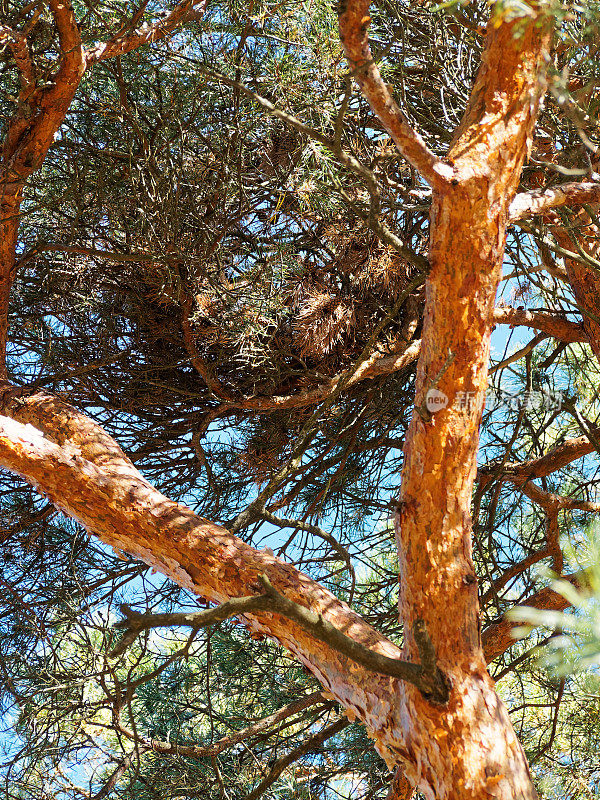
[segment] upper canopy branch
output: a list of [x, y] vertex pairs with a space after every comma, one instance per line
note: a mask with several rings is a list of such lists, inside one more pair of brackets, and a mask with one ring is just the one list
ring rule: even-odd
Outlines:
[[394, 100], [390, 90], [383, 80], [378, 68], [373, 59], [368, 41], [369, 11], [369, 0], [341, 0], [338, 7], [340, 38], [354, 77], [375, 114], [388, 132], [401, 153], [432, 187], [444, 184], [452, 178], [453, 169], [429, 150], [421, 136], [414, 130]]
[[99, 43], [86, 51], [85, 57], [88, 65], [125, 54], [143, 45], [161, 40], [169, 35], [187, 16], [191, 10], [201, 14], [206, 9], [207, 0], [184, 0], [176, 5], [169, 13], [165, 12], [159, 19], [152, 23], [144, 23], [138, 27], [127, 27], [104, 43]]
[[0, 25], [0, 45], [5, 43], [9, 46], [16, 64], [21, 73], [22, 84], [24, 91], [35, 82], [35, 72], [27, 41], [25, 34], [4, 25]]

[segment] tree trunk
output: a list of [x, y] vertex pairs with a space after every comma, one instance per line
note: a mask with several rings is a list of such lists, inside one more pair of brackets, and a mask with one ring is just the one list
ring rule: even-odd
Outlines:
[[[448, 156], [455, 177], [445, 189], [435, 189], [431, 219], [430, 273], [427, 284], [424, 328], [417, 376], [416, 405], [405, 447], [405, 461], [397, 520], [397, 534], [400, 565], [400, 615], [405, 630], [405, 655], [412, 658], [417, 650], [410, 633], [415, 619], [423, 619], [434, 644], [440, 668], [451, 678], [452, 690], [448, 709], [435, 707], [408, 686], [402, 686], [406, 747], [410, 764], [406, 776], [430, 798], [535, 798], [526, 759], [488, 674], [480, 640], [477, 583], [471, 558], [471, 498], [476, 469], [478, 435], [485, 395], [494, 300], [501, 273], [508, 211], [529, 145], [543, 87], [542, 73], [550, 41], [549, 27], [541, 20], [504, 24], [492, 18], [484, 57], [469, 109]], [[442, 392], [448, 404], [432, 414], [425, 401], [429, 391]]]

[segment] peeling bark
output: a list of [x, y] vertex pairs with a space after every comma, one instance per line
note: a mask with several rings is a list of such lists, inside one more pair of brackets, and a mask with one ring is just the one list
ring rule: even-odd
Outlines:
[[[400, 615], [406, 633], [417, 617], [424, 619], [437, 653], [440, 666], [453, 682], [451, 700], [446, 710], [428, 704], [408, 686], [401, 686], [406, 741], [407, 777], [430, 798], [535, 798], [526, 759], [488, 673], [480, 639], [477, 583], [471, 558], [471, 494], [475, 476], [478, 435], [485, 393], [495, 295], [501, 272], [508, 213], [530, 142], [543, 88], [543, 72], [550, 42], [549, 27], [542, 18], [508, 23], [494, 17], [489, 26], [483, 60], [465, 117], [447, 157], [455, 172], [451, 184], [433, 193], [430, 256], [431, 270], [426, 287], [426, 304], [421, 353], [418, 365], [415, 409], [405, 448], [405, 461], [397, 520], [397, 534], [400, 565]], [[448, 398], [448, 406], [432, 415], [425, 406], [428, 390], [437, 389]], [[405, 655], [414, 654], [415, 642], [406, 634]]]
[[[25, 398], [7, 398], [3, 410], [11, 415], [0, 418], [0, 465], [22, 476], [65, 513], [80, 521], [89, 531], [119, 551], [127, 552], [196, 594], [215, 602], [263, 591], [257, 579], [264, 573], [279, 593], [321, 615], [348, 636], [367, 647], [392, 658], [400, 658], [400, 649], [352, 612], [346, 604], [291, 565], [264, 551], [255, 550], [224, 528], [195, 515], [189, 508], [171, 501], [145, 480], [107, 433], [86, 416], [49, 395], [39, 394]], [[273, 637], [308, 667], [331, 695], [343, 705], [349, 718], [363, 720], [379, 751], [391, 767], [397, 761], [396, 753], [402, 740], [402, 726], [397, 702], [399, 681], [368, 671], [306, 634], [300, 627], [274, 613], [247, 615], [244, 622], [251, 630]]]

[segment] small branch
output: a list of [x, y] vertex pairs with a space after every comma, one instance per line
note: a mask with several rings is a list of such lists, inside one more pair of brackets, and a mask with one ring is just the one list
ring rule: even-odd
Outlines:
[[135, 640], [142, 631], [157, 627], [175, 626], [190, 627], [196, 630], [214, 624], [222, 622], [230, 617], [252, 612], [269, 610], [271, 606], [269, 598], [265, 595], [229, 599], [217, 607], [198, 612], [180, 613], [145, 614], [133, 610], [125, 604], [120, 605], [120, 611], [125, 615], [125, 619], [114, 625], [114, 629], [126, 630], [118, 645], [109, 652], [109, 658], [115, 658], [121, 655]]
[[[488, 663], [503, 653], [516, 642], [512, 635], [513, 629], [522, 623], [504, 617], [499, 621], [491, 624], [482, 632], [482, 641], [485, 657]], [[565, 597], [549, 587], [545, 587], [522, 602], [515, 608], [528, 607], [545, 610], [562, 611], [569, 607], [570, 603]], [[572, 575], [564, 576], [560, 579], [567, 581], [576, 587], [580, 587], [585, 580], [585, 573], [579, 573]]]
[[205, 76], [237, 90], [252, 100], [270, 114], [298, 132], [319, 143], [335, 156], [340, 163], [362, 179], [372, 195], [378, 195], [377, 183], [373, 173], [352, 155], [341, 148], [335, 138], [331, 139], [320, 131], [307, 125], [292, 115], [279, 109], [268, 100], [250, 89], [244, 84], [221, 73], [207, 69], [199, 65], [197, 70]]
[[280, 594], [264, 574], [257, 579], [265, 593], [263, 595], [234, 598], [206, 611], [182, 613], [146, 614], [133, 611], [126, 604], [120, 607], [126, 618], [113, 627], [126, 630], [121, 641], [108, 655], [113, 658], [119, 656], [130, 646], [141, 631], [157, 627], [177, 625], [199, 629], [243, 614], [261, 612], [276, 613], [292, 621], [315, 639], [322, 642], [332, 649], [371, 671], [411, 683], [431, 702], [445, 704], [449, 697], [449, 682], [437, 666], [434, 650], [422, 620], [416, 620], [413, 631], [421, 658], [421, 665], [388, 657], [366, 647], [347, 636], [320, 615]]
[[[84, 247], [40, 242], [21, 256], [18, 261], [19, 266], [23, 265], [33, 258], [39, 253], [46, 252], [55, 252], [67, 254], [84, 255], [89, 257], [118, 262], [132, 262], [136, 263], [140, 262], [157, 261], [159, 258], [154, 254], [139, 252], [128, 253], [124, 252], [109, 251]], [[164, 256], [160, 256], [160, 260], [164, 260]]]
[[25, 35], [6, 26], [0, 24], [0, 45], [6, 43], [10, 49], [16, 64], [21, 74], [22, 94], [20, 100], [24, 99], [24, 94], [26, 95], [35, 84], [35, 70]]
[[509, 220], [513, 222], [532, 215], [541, 214], [558, 207], [600, 202], [600, 182], [572, 182], [560, 186], [520, 193], [516, 195], [509, 207]]
[[427, 653], [427, 663], [419, 665], [388, 657], [367, 648], [344, 634], [321, 616], [288, 599], [276, 591], [266, 576], [262, 575], [258, 579], [272, 603], [270, 609], [293, 621], [314, 638], [325, 643], [334, 650], [374, 672], [387, 675], [412, 683], [426, 696], [439, 703], [447, 703], [449, 695], [449, 686], [445, 677], [434, 663], [432, 668], [431, 660], [432, 646], [421, 619], [415, 622], [415, 640], [420, 639], [420, 654]]
[[567, 399], [563, 399], [562, 405], [567, 412], [575, 419], [581, 430], [585, 435], [598, 453], [600, 453], [600, 442], [593, 424], [578, 410], [573, 402]]
[[338, 554], [345, 563], [350, 573], [353, 575], [354, 571], [349, 553], [332, 534], [315, 525], [297, 520], [278, 517], [265, 509], [261, 512], [260, 516], [270, 523], [279, 527], [290, 527], [299, 530], [308, 532], [320, 537], [329, 544]]
[[109, 797], [119, 781], [125, 773], [131, 764], [133, 760], [137, 755], [137, 751], [135, 750], [125, 756], [102, 787], [95, 794], [90, 796], [90, 800], [103, 800], [108, 797]]
[[204, 13], [207, 0], [183, 0], [161, 18], [152, 23], [144, 23], [139, 27], [120, 32], [105, 43], [100, 43], [87, 50], [85, 56], [88, 65], [125, 54], [141, 46], [158, 41], [170, 35], [179, 24], [189, 18], [190, 11], [194, 11], [197, 16]]
[[307, 737], [300, 745], [278, 760], [274, 763], [268, 775], [263, 779], [259, 785], [243, 798], [243, 800], [257, 800], [275, 781], [287, 767], [305, 755], [318, 748], [326, 741], [330, 738], [343, 730], [351, 724], [349, 719], [340, 718], [314, 735]]
[[412, 127], [394, 100], [390, 90], [383, 80], [372, 56], [368, 40], [369, 12], [369, 0], [340, 0], [338, 8], [340, 38], [354, 77], [375, 114], [390, 135], [400, 152], [432, 187], [439, 187], [447, 184], [453, 176], [453, 168], [438, 158], [427, 147], [423, 139]]
[[539, 343], [548, 338], [548, 335], [544, 333], [539, 333], [522, 348], [517, 351], [489, 369], [489, 374], [491, 375], [517, 361], [531, 353]]
[[135, 731], [120, 724], [118, 726], [119, 732], [140, 746], [162, 755], [174, 755], [195, 758], [213, 758], [229, 748], [256, 736], [269, 736], [268, 731], [290, 717], [303, 711], [320, 702], [326, 707], [328, 701], [324, 701], [322, 691], [316, 691], [293, 702], [242, 730], [235, 731], [207, 746], [187, 744], [154, 739], [144, 739], [137, 735]]
[[231, 403], [235, 403], [235, 399], [225, 391], [221, 383], [216, 376], [213, 371], [204, 361], [201, 357], [196, 346], [194, 336], [190, 319], [192, 311], [193, 302], [191, 296], [186, 294], [182, 299], [181, 303], [182, 311], [182, 330], [185, 347], [190, 357], [192, 365], [201, 377], [212, 394], [219, 399]]
[[486, 486], [494, 480], [510, 480], [517, 485], [530, 480], [547, 476], [563, 468], [575, 460], [592, 453], [595, 449], [587, 436], [564, 440], [544, 455], [524, 462], [510, 462], [503, 465], [500, 473], [496, 475], [497, 463], [491, 463], [482, 467], [478, 471], [478, 479], [480, 486]]

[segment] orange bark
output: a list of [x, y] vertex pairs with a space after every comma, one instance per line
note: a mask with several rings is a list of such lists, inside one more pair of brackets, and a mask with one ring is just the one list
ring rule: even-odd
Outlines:
[[[400, 649], [362, 620], [346, 604], [298, 570], [267, 552], [253, 549], [224, 528], [194, 514], [189, 508], [171, 501], [149, 484], [104, 430], [86, 416], [51, 396], [39, 394], [26, 398], [6, 399], [2, 411], [11, 415], [0, 417], [0, 465], [24, 477], [61, 510], [80, 521], [88, 530], [119, 551], [126, 551], [198, 595], [216, 602], [263, 591], [256, 578], [264, 573], [280, 593], [319, 614], [356, 641], [391, 658], [400, 658]], [[381, 753], [391, 766], [396, 760], [396, 753], [402, 744], [403, 730], [398, 703], [399, 680], [370, 672], [313, 638], [298, 626], [274, 613], [247, 615], [245, 621], [250, 629], [273, 637], [308, 667], [330, 694], [344, 706], [349, 717], [363, 720]]]
[[0, 379], [6, 380], [6, 352], [8, 321], [8, 306], [11, 287], [17, 270], [16, 253], [20, 210], [25, 185], [29, 177], [41, 167], [56, 133], [63, 122], [86, 69], [93, 64], [122, 54], [170, 35], [192, 8], [204, 9], [206, 0], [184, 0], [176, 5], [172, 11], [152, 25], [119, 34], [103, 44], [99, 44], [86, 52], [83, 46], [75, 13], [70, 1], [49, 0], [48, 4], [58, 33], [59, 43], [58, 71], [50, 84], [43, 87], [36, 87], [33, 65], [25, 36], [0, 25], [0, 42], [9, 37], [16, 63], [22, 75], [22, 88], [16, 113], [10, 120], [0, 153]]
[[[397, 783], [406, 793], [416, 784], [429, 800], [473, 800], [486, 797], [534, 799], [535, 795], [525, 757], [487, 672], [480, 636], [476, 580], [472, 564], [470, 511], [496, 289], [500, 275], [509, 212], [538, 111], [550, 34], [542, 16], [506, 21], [494, 15], [488, 31], [483, 61], [466, 115], [445, 162], [435, 157], [407, 123], [373, 64], [367, 42], [367, 2], [343, 3], [339, 29], [359, 83], [400, 149], [433, 187], [430, 263], [423, 335], [418, 365], [416, 409], [407, 439], [397, 531], [401, 579], [400, 616], [407, 632], [405, 650], [409, 660], [418, 661], [415, 643], [408, 632], [417, 619], [424, 619], [441, 667], [453, 682], [449, 705], [436, 707], [408, 685], [367, 671], [315, 640], [294, 624], [270, 612], [247, 616], [247, 626], [276, 638], [308, 667], [350, 714], [363, 720], [388, 764], [404, 764], [407, 781]], [[0, 464], [28, 480], [57, 505], [113, 547], [131, 553], [197, 594], [217, 602], [259, 590], [255, 580], [264, 571], [279, 592], [317, 612], [357, 641], [387, 655], [400, 658], [400, 651], [325, 589], [272, 555], [250, 548], [225, 529], [199, 517], [160, 494], [137, 471], [107, 434], [90, 420], [52, 398], [40, 396], [4, 402], [8, 416], [0, 419]], [[64, 81], [52, 107], [41, 108], [37, 135], [31, 134], [32, 169], [40, 165], [86, 65], [71, 9], [52, 0], [51, 6], [60, 32]], [[26, 174], [16, 184], [4, 179], [3, 231], [10, 235], [0, 273], [8, 288], [14, 265], [16, 230], [11, 227]], [[104, 49], [88, 53], [90, 63], [149, 40], [135, 33], [112, 39]], [[423, 404], [431, 387], [446, 393], [449, 406], [431, 416]], [[149, 41], [163, 34], [164, 24], [155, 28]], [[456, 405], [461, 392], [470, 402]], [[381, 364], [367, 364], [375, 375]]]
[[[427, 283], [424, 329], [417, 376], [416, 405], [405, 448], [405, 462], [396, 524], [400, 565], [400, 614], [406, 634], [405, 655], [411, 658], [416, 646], [408, 633], [416, 617], [424, 619], [438, 656], [438, 664], [453, 682], [449, 708], [431, 706], [408, 686], [402, 686], [408, 778], [429, 797], [468, 800], [490, 796], [500, 798], [535, 798], [526, 759], [487, 671], [480, 639], [477, 583], [471, 558], [471, 494], [476, 471], [478, 433], [484, 400], [495, 295], [501, 272], [508, 212], [528, 149], [543, 87], [543, 72], [550, 42], [549, 26], [540, 18], [508, 23], [494, 18], [489, 27], [483, 59], [465, 118], [455, 136], [448, 160], [455, 172], [448, 186], [434, 190], [431, 220], [430, 273]], [[448, 406], [431, 416], [425, 408], [426, 393], [433, 387], [448, 397]]]

